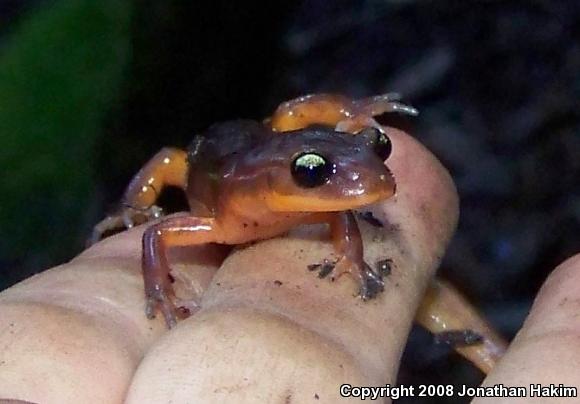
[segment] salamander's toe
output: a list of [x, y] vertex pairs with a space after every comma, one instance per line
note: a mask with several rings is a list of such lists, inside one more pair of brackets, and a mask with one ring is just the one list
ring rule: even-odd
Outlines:
[[[374, 271], [369, 265], [364, 262], [358, 263], [353, 262], [348, 257], [344, 256], [334, 262], [325, 259], [322, 263], [308, 265], [308, 270], [313, 272], [317, 270], [319, 278], [328, 278], [333, 281], [345, 273], [349, 273], [360, 283], [359, 294], [363, 300], [368, 300], [375, 297], [384, 290], [384, 285], [383, 274], [388, 275], [387, 269], [383, 272], [379, 266], [379, 272]], [[390, 266], [390, 260], [384, 260], [383, 267], [387, 262]]]
[[110, 215], [94, 226], [93, 231], [90, 237], [87, 241], [87, 247], [91, 246], [99, 241], [104, 238], [105, 234], [112, 232], [118, 229], [123, 227], [123, 220], [121, 216], [117, 215]]
[[164, 288], [156, 288], [153, 290], [147, 292], [145, 312], [148, 319], [155, 319], [157, 310], [158, 310], [162, 313], [169, 329], [177, 325], [177, 308], [173, 300], [172, 293], [167, 292]]
[[335, 276], [334, 271], [335, 273], [336, 262], [332, 262], [325, 259], [322, 263], [318, 264], [314, 264], [308, 265], [308, 271], [318, 271], [318, 278], [325, 278], [331, 275], [330, 279], [334, 280]]
[[382, 275], [372, 270], [372, 268], [367, 264], [363, 262], [363, 267], [361, 270], [361, 280], [360, 295], [363, 300], [367, 300], [371, 299], [375, 297], [384, 290], [384, 281]]

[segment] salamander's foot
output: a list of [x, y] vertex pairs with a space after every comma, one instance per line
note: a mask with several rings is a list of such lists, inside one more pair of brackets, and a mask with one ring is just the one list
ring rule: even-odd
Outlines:
[[335, 130], [340, 132], [357, 133], [368, 127], [374, 127], [383, 133], [384, 129], [374, 118], [380, 115], [395, 112], [413, 116], [419, 115], [418, 110], [411, 106], [398, 101], [402, 97], [397, 93], [389, 93], [381, 95], [375, 96], [352, 101], [352, 109], [351, 116], [338, 122], [335, 126]]
[[101, 240], [106, 233], [121, 229], [128, 229], [133, 227], [137, 224], [145, 223], [150, 220], [156, 219], [163, 216], [163, 208], [153, 205], [148, 208], [140, 209], [129, 206], [125, 206], [117, 212], [108, 216], [100, 222], [93, 228], [93, 232], [88, 242], [88, 246], [92, 245]]
[[364, 262], [358, 263], [353, 262], [348, 257], [344, 256], [337, 261], [333, 262], [326, 260], [319, 264], [313, 264], [308, 266], [309, 271], [318, 271], [319, 278], [325, 278], [327, 277], [333, 281], [345, 273], [350, 273], [359, 283], [359, 295], [364, 300], [368, 300], [375, 297], [384, 290], [384, 282], [382, 274], [373, 271], [371, 267]]
[[417, 116], [420, 112], [412, 106], [399, 102], [401, 99], [401, 95], [397, 93], [388, 93], [380, 95], [374, 96], [353, 101], [354, 105], [369, 116], [377, 116], [384, 113], [397, 112], [413, 116]]
[[163, 285], [156, 284], [146, 287], [146, 303], [145, 312], [148, 319], [154, 319], [158, 310], [162, 313], [166, 322], [168, 328], [174, 327], [177, 323], [177, 319], [187, 317], [188, 313], [186, 313], [177, 306], [175, 296], [171, 285], [161, 286]]
[[384, 290], [384, 281], [381, 274], [379, 274], [372, 270], [370, 266], [363, 262], [363, 267], [360, 271], [360, 284], [361, 284], [359, 292], [360, 297], [364, 300], [368, 300], [375, 297]]

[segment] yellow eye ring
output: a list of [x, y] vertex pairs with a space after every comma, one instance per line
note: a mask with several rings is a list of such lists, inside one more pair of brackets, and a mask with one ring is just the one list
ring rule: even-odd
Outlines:
[[328, 161], [325, 157], [317, 153], [311, 152], [306, 152], [298, 155], [292, 162], [291, 171], [294, 181], [300, 186], [306, 188], [313, 188], [325, 184], [329, 179], [333, 171], [334, 165]]

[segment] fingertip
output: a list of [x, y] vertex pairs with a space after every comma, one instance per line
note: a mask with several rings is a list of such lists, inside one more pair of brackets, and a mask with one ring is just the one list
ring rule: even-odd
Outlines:
[[[500, 383], [528, 388], [531, 384], [575, 386], [580, 386], [580, 374], [577, 370], [580, 363], [580, 254], [568, 259], [554, 270], [543, 285], [535, 300], [522, 328], [512, 342], [507, 352], [484, 382], [488, 386]], [[495, 402], [503, 402], [499, 399]]]
[[580, 333], [580, 254], [569, 258], [552, 271], [538, 292], [523, 328], [519, 334], [521, 338], [556, 330], [569, 330]]
[[459, 215], [459, 199], [455, 185], [448, 171], [434, 155], [416, 139], [406, 132], [393, 128], [386, 128], [393, 144], [393, 151], [386, 163], [394, 175], [397, 186], [397, 192], [393, 197], [379, 204], [379, 208], [372, 210], [401, 236], [400, 241], [417, 259], [436, 258], [432, 263], [426, 263], [432, 270], [436, 267], [456, 229]]

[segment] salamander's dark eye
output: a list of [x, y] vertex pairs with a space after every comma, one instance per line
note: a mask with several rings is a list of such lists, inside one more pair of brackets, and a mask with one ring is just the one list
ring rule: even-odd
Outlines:
[[389, 157], [392, 151], [392, 145], [390, 139], [381, 131], [377, 128], [373, 127], [367, 127], [360, 132], [357, 136], [362, 136], [368, 144], [372, 146], [374, 151], [376, 155], [384, 161]]
[[392, 151], [392, 144], [389, 138], [383, 133], [379, 131], [378, 137], [376, 143], [374, 147], [375, 152], [383, 161], [387, 159], [390, 155]]
[[334, 165], [319, 154], [310, 152], [311, 153], [303, 153], [297, 156], [292, 163], [291, 172], [294, 179], [297, 184], [305, 188], [312, 188], [322, 185], [327, 182], [334, 169]]

